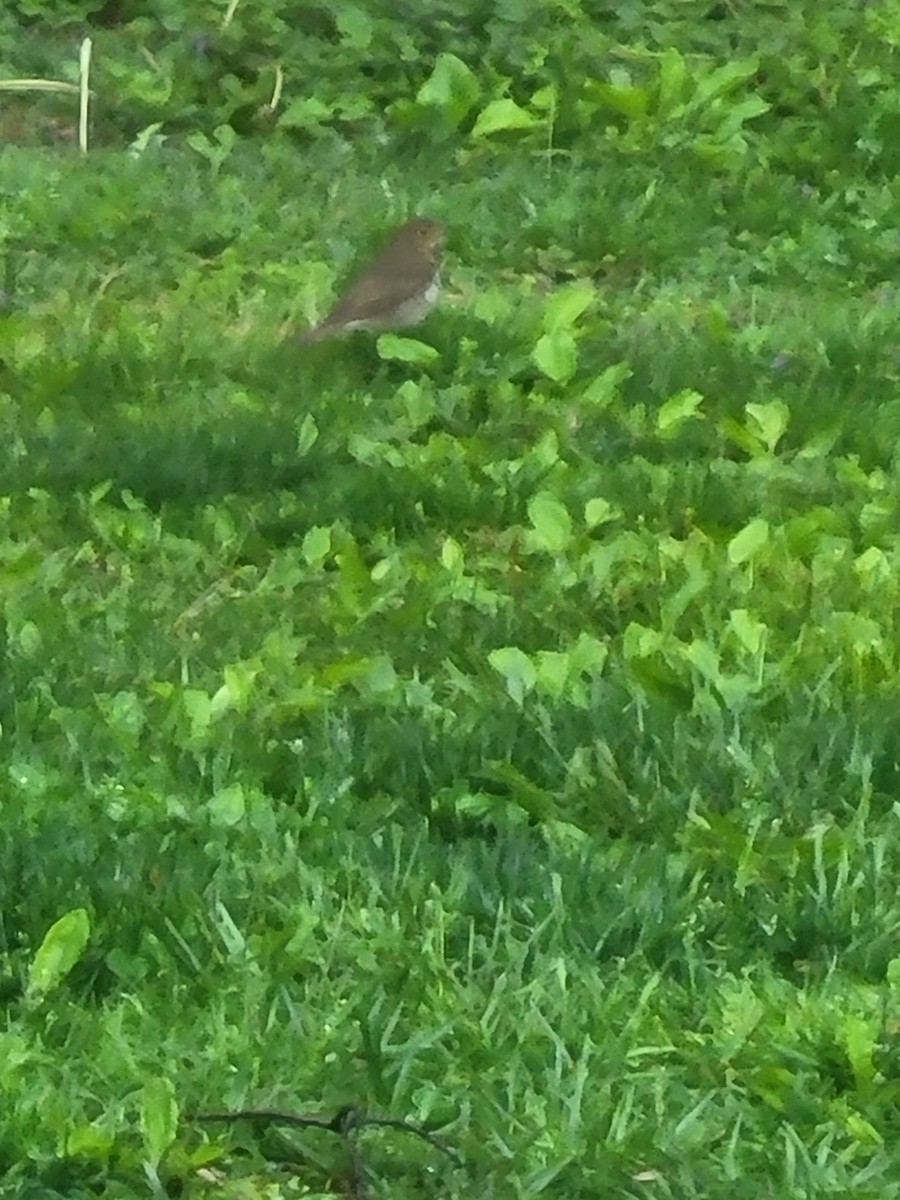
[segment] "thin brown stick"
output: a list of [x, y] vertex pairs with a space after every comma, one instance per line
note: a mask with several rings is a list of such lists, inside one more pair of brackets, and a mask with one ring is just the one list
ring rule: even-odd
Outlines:
[[330, 1117], [324, 1114], [300, 1114], [283, 1110], [264, 1108], [253, 1108], [237, 1110], [222, 1110], [185, 1114], [185, 1119], [198, 1123], [228, 1121], [243, 1119], [301, 1127], [321, 1128], [347, 1138], [351, 1133], [370, 1127], [394, 1128], [411, 1133], [446, 1155], [458, 1166], [462, 1164], [458, 1155], [439, 1138], [417, 1124], [398, 1118], [372, 1116], [350, 1106], [346, 1106]]

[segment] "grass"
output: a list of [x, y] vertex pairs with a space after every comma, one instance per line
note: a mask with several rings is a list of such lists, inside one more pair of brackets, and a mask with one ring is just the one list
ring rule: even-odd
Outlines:
[[[394, 1130], [360, 1136], [376, 1194], [597, 1197], [897, 1196], [897, 952], [897, 377], [890, 186], [870, 173], [803, 181], [771, 124], [748, 155], [709, 165], [668, 117], [660, 147], [573, 148], [551, 161], [528, 144], [387, 156], [376, 142], [349, 150], [325, 138], [299, 154], [283, 139], [239, 141], [219, 162], [175, 140], [137, 154], [3, 147], [7, 307], [0, 320], [3, 820], [13, 836], [0, 840], [0, 1073], [2, 1194], [11, 1197], [332, 1195], [347, 1188], [348, 1148], [332, 1136], [243, 1121], [205, 1125], [189, 1113], [261, 1106], [332, 1115], [345, 1103], [438, 1128], [463, 1165]], [[317, 314], [365, 248], [413, 210], [437, 215], [451, 230], [447, 298], [415, 336], [439, 351], [435, 361], [411, 365], [365, 336], [305, 349], [284, 338]], [[568, 324], [553, 306], [570, 286], [594, 288], [594, 302]]]

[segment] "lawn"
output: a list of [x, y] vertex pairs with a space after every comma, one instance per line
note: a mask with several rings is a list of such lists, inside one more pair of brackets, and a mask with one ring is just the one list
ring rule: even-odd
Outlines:
[[[79, 150], [75, 92], [4, 89], [0, 117], [0, 756], [0, 1194], [7, 1200], [468, 1196], [496, 1199], [900, 1197], [900, 351], [896, 6], [638, 4], [400, 4], [198, 6], [57, 4], [44, 0], [0, 15], [6, 78], [78, 81], [80, 39], [93, 37], [89, 145]], [[416, 329], [303, 344], [291, 336], [322, 316], [342, 283], [413, 212], [446, 225], [445, 293]]]

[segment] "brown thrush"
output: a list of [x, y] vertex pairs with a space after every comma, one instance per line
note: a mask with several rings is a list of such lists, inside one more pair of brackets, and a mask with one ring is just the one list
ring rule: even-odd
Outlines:
[[416, 324], [424, 318], [436, 302], [440, 287], [440, 253], [444, 232], [441, 223], [426, 217], [415, 217], [401, 227], [368, 266], [345, 291], [322, 321], [300, 336], [303, 342], [313, 342], [338, 333], [359, 329], [387, 330]]

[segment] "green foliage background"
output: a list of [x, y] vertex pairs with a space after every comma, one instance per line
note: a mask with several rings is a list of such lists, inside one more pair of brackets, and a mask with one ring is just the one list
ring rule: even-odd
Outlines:
[[[3, 1196], [93, 1196], [334, 1194], [347, 1168], [339, 1144], [239, 1123], [206, 1129], [191, 1111], [259, 1106], [332, 1112], [345, 1102], [440, 1127], [465, 1161], [451, 1171], [428, 1146], [369, 1136], [364, 1151], [377, 1194], [620, 1196], [900, 1196], [898, 1164], [898, 555], [897, 5], [500, 2], [492, 4], [58, 3], [19, 0], [0, 13], [7, 87], [0, 93], [0, 755], [0, 1099]], [[448, 227], [447, 297], [412, 339], [356, 337], [306, 349], [286, 336], [313, 319], [358, 260], [412, 211], [437, 215]], [[79, 45], [92, 38], [90, 150], [76, 150], [77, 96], [22, 87], [36, 77], [77, 84]]]

